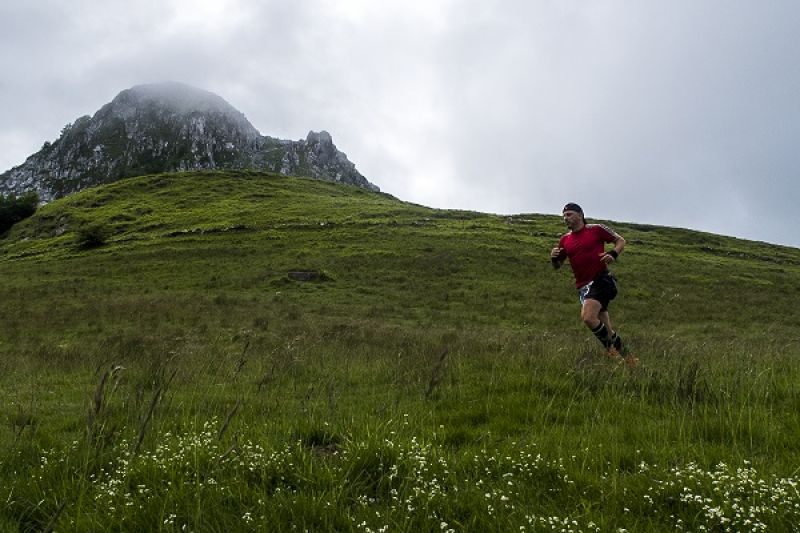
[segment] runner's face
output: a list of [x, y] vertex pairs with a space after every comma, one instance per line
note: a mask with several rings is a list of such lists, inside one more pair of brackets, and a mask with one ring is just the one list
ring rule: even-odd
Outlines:
[[582, 226], [583, 222], [583, 217], [581, 213], [574, 211], [568, 210], [563, 212], [563, 218], [566, 225], [570, 230], [578, 229]]

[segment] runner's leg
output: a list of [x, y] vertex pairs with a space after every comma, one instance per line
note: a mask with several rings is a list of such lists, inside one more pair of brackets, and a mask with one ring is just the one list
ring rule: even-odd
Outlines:
[[596, 299], [586, 298], [583, 303], [581, 311], [581, 319], [588, 328], [593, 330], [602, 323], [600, 317], [602, 307], [602, 303]]
[[613, 328], [610, 320], [610, 316], [607, 310], [606, 311], [602, 311], [600, 312], [598, 317], [600, 321], [604, 324], [609, 332], [613, 332]]
[[[599, 341], [607, 348], [611, 345], [611, 330], [607, 328], [602, 316], [604, 312], [601, 312], [602, 304], [600, 301], [589, 298], [585, 298], [582, 308], [581, 317], [584, 323], [592, 332]], [[606, 317], [608, 320], [607, 312], [605, 312]]]

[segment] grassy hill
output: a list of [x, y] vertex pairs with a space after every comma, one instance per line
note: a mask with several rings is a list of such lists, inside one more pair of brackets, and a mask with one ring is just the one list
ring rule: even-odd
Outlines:
[[[503, 216], [426, 208], [358, 188], [252, 172], [147, 175], [86, 191], [46, 205], [0, 240], [0, 398], [5, 408], [0, 443], [0, 528], [15, 530], [191, 530], [430, 531], [545, 530], [584, 531], [713, 529], [792, 531], [800, 521], [800, 502], [796, 482], [800, 444], [800, 320], [792, 308], [800, 295], [800, 250], [679, 229], [606, 221], [630, 243], [614, 269], [622, 289], [611, 316], [643, 364], [631, 370], [606, 361], [578, 318], [579, 309], [568, 269], [553, 272], [547, 255], [565, 229], [559, 217], [530, 214]], [[315, 272], [311, 281], [293, 280], [292, 272]]]

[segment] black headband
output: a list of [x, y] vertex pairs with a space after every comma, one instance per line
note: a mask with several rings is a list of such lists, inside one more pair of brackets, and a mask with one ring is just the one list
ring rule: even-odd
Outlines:
[[567, 211], [572, 211], [577, 212], [583, 215], [583, 211], [581, 207], [578, 204], [574, 203], [567, 203], [564, 207], [562, 211], [562, 212]]

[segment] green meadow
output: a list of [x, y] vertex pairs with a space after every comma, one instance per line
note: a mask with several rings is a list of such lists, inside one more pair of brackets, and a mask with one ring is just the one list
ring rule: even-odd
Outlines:
[[621, 292], [611, 308], [615, 325], [641, 363], [633, 369], [608, 359], [581, 321], [570, 269], [552, 270], [548, 253], [565, 229], [560, 217], [531, 214], [508, 216], [426, 208], [376, 192], [319, 181], [244, 171], [149, 175], [91, 189], [45, 205], [0, 240], [0, 531], [189, 531], [518, 532], [800, 531], [800, 325], [800, 250], [680, 229], [603, 220], [629, 241], [614, 270]]

